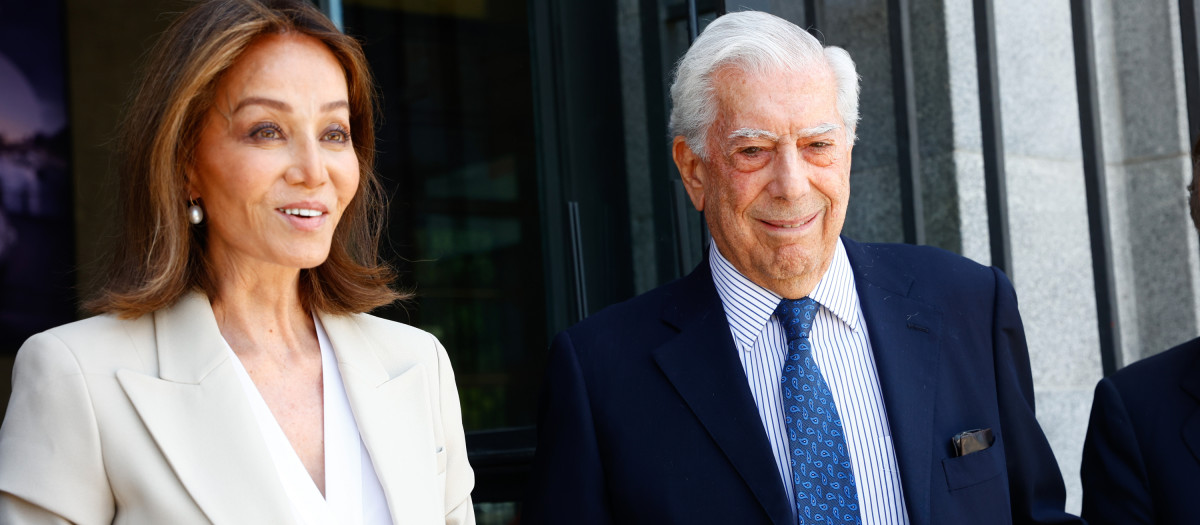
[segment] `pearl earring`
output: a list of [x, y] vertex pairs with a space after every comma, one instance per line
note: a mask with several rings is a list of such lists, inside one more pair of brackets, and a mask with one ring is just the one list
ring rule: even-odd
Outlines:
[[194, 225], [198, 225], [204, 221], [204, 210], [193, 200], [191, 204], [187, 209], [187, 216], [190, 223]]

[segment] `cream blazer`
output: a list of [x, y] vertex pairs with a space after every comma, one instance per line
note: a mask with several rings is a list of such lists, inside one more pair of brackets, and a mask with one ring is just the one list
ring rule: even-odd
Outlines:
[[[220, 334], [208, 299], [193, 292], [171, 307], [132, 321], [100, 316], [58, 327], [31, 337], [19, 350], [14, 370], [12, 397], [0, 433], [0, 524], [76, 522], [83, 524], [281, 524], [292, 519], [289, 503]], [[474, 524], [471, 498], [474, 476], [468, 463], [457, 390], [446, 352], [434, 336], [414, 328], [368, 315], [319, 315], [336, 355], [351, 408], [396, 523]]]

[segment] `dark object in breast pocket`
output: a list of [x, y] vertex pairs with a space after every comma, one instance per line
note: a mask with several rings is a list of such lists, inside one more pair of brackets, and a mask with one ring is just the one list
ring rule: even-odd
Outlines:
[[949, 490], [954, 491], [984, 482], [996, 477], [1004, 472], [1004, 463], [1003, 454], [999, 447], [993, 446], [964, 456], [942, 459], [943, 466]]

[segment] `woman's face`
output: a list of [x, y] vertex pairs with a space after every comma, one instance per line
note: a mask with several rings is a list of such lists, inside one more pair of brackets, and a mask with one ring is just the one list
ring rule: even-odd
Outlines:
[[332, 237], [341, 216], [355, 194], [359, 179], [359, 168], [351, 137], [347, 84], [343, 70], [329, 49], [313, 37], [291, 34], [273, 34], [256, 40], [218, 82], [213, 103], [205, 118], [189, 182], [190, 196], [201, 200], [206, 213], [209, 258], [220, 272], [310, 268], [320, 265], [329, 254]]

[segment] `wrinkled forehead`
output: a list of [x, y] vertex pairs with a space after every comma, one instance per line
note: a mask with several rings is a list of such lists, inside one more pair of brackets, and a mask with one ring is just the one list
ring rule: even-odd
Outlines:
[[803, 68], [777, 68], [761, 72], [732, 68], [721, 70], [713, 79], [714, 97], [718, 116], [710, 131], [710, 138], [724, 138], [738, 130], [745, 130], [741, 135], [767, 132], [779, 135], [795, 133], [804, 130], [811, 132], [816, 129], [829, 130], [843, 126], [837, 109], [837, 83], [831, 69], [827, 67]]
[[336, 56], [323, 42], [311, 36], [300, 33], [266, 33], [253, 40], [224, 72], [216, 80], [214, 88], [215, 99], [213, 103], [222, 111], [231, 112], [243, 98], [251, 97], [288, 98], [299, 100], [311, 97], [319, 103], [348, 99], [348, 79], [344, 69]]

